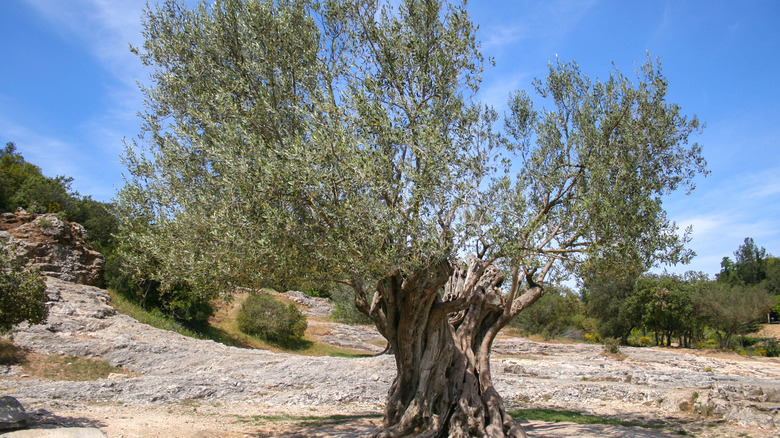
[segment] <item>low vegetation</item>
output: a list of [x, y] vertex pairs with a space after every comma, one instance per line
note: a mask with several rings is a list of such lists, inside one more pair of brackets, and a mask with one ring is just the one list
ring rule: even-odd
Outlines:
[[237, 323], [239, 328], [243, 333], [256, 336], [269, 342], [283, 346], [292, 346], [299, 345], [303, 340], [307, 324], [306, 318], [294, 304], [284, 304], [269, 294], [261, 293], [251, 293], [242, 304], [237, 317]]
[[119, 367], [113, 367], [107, 360], [80, 357], [71, 355], [43, 354], [28, 351], [8, 340], [0, 339], [0, 365], [10, 366], [15, 365], [22, 367], [20, 374], [35, 378], [59, 381], [91, 381], [108, 377], [113, 373], [126, 375], [133, 374]]
[[8, 333], [18, 324], [24, 322], [35, 324], [44, 322], [48, 315], [48, 308], [46, 304], [47, 296], [45, 292], [45, 283], [43, 278], [37, 271], [26, 269], [12, 254], [13, 248], [0, 248], [0, 334]]

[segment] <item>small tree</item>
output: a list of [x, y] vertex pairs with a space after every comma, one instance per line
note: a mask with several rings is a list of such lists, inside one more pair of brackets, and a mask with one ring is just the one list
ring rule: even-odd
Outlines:
[[31, 324], [39, 324], [45, 322], [48, 315], [46, 288], [43, 277], [37, 271], [25, 269], [13, 256], [8, 248], [0, 249], [0, 333], [6, 333], [10, 331], [18, 324], [24, 322]]
[[773, 303], [772, 298], [763, 288], [756, 286], [731, 286], [718, 281], [703, 285], [700, 291], [694, 296], [694, 300], [698, 315], [706, 321], [707, 325], [714, 329], [719, 342], [720, 348], [725, 349], [729, 348], [733, 336], [752, 323], [764, 319], [771, 308]]
[[583, 274], [583, 294], [586, 304], [587, 314], [597, 320], [599, 333], [602, 338], [619, 338], [625, 345], [633, 329], [641, 326], [641, 320], [637, 315], [632, 313], [630, 301], [634, 295], [636, 282], [642, 273], [643, 267], [639, 260], [632, 263], [624, 263], [619, 265], [605, 266], [594, 266]]
[[700, 322], [696, 315], [693, 297], [694, 285], [680, 277], [673, 275], [645, 275], [638, 280], [632, 297], [628, 301], [629, 312], [642, 328], [655, 332], [656, 345], [670, 345], [674, 338], [678, 339], [680, 347], [690, 347], [695, 336], [700, 332], [701, 326]]
[[691, 255], [662, 208], [661, 196], [684, 185], [705, 166], [698, 146], [687, 141], [700, 125], [665, 100], [667, 85], [658, 65], [649, 59], [633, 81], [616, 71], [604, 82], [591, 80], [573, 63], [555, 62], [533, 88], [551, 107], [537, 111], [525, 92], [512, 93], [503, 134], [494, 130], [499, 114], [476, 101], [483, 58], [465, 7], [432, 0], [405, 0], [397, 7], [371, 0], [313, 1], [302, 0], [260, 1], [217, 0], [191, 10], [171, 1], [145, 14], [145, 47], [136, 50], [144, 63], [154, 68], [153, 85], [145, 90], [148, 106], [140, 144], [130, 144], [125, 159], [130, 176], [120, 195], [125, 240], [160, 262], [156, 275], [162, 281], [184, 278], [219, 289], [289, 277], [326, 278], [354, 288], [357, 308], [369, 316], [394, 351], [397, 375], [388, 394], [383, 422], [374, 436], [524, 436], [510, 416], [491, 380], [490, 349], [499, 329], [542, 296], [546, 282], [588, 263], [618, 264], [630, 259], [643, 265], [684, 260]]
[[546, 293], [531, 307], [520, 314], [510, 322], [510, 325], [519, 329], [525, 333], [534, 334], [541, 334], [547, 338], [562, 336], [568, 332], [582, 329], [581, 323], [584, 316], [584, 306], [579, 297], [566, 287], [548, 287]]

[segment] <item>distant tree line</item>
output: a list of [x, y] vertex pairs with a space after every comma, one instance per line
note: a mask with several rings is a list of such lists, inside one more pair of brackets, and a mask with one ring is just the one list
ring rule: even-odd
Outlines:
[[[767, 317], [777, 319], [780, 312], [780, 259], [769, 255], [763, 247], [758, 247], [752, 238], [747, 238], [734, 253], [734, 259], [724, 256], [720, 271], [713, 280], [703, 273], [689, 272], [683, 275], [644, 273], [629, 266], [624, 266], [592, 272], [585, 276], [580, 295], [566, 288], [552, 288], [538, 304], [514, 321], [514, 326], [526, 333], [540, 334], [546, 337], [562, 336], [600, 338], [619, 338], [625, 345], [633, 340], [636, 344], [675, 345], [683, 347], [696, 347], [711, 339], [721, 348], [733, 348], [738, 339], [739, 347], [745, 346], [745, 335], [756, 330], [758, 323], [767, 322]], [[769, 349], [777, 353], [775, 345]], [[638, 335], [642, 342], [634, 339]]]
[[96, 201], [89, 196], [82, 196], [71, 187], [73, 178], [64, 176], [48, 177], [43, 175], [40, 167], [25, 160], [13, 142], [8, 142], [4, 148], [0, 150], [0, 212], [10, 212], [23, 207], [27, 212], [36, 214], [55, 213], [64, 220], [78, 223], [85, 227], [89, 241], [97, 250], [105, 254], [110, 253], [114, 245], [113, 236], [117, 229], [117, 221], [113, 213], [113, 204]]

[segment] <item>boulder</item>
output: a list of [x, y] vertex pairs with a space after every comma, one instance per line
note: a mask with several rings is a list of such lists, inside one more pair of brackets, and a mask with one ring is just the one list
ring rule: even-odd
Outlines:
[[28, 419], [28, 415], [19, 401], [12, 397], [9, 396], [0, 397], [0, 430], [18, 429], [25, 426]]
[[79, 224], [60, 220], [55, 214], [34, 215], [20, 209], [13, 213], [3, 213], [0, 217], [0, 247], [6, 248], [10, 246], [14, 246], [17, 259], [23, 262], [26, 266], [39, 269], [42, 274], [70, 282], [95, 286], [102, 286], [102, 272], [105, 261], [104, 255], [94, 250], [88, 243], [86, 230]]

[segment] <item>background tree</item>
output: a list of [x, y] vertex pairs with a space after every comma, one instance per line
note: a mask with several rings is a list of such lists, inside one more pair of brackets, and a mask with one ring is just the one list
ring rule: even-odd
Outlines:
[[11, 200], [13, 206], [23, 208], [30, 213], [37, 214], [67, 212], [73, 210], [78, 194], [71, 191], [71, 186], [72, 178], [68, 178], [60, 176], [54, 178], [50, 178], [40, 175], [35, 175], [26, 179], [18, 189]]
[[544, 295], [531, 307], [527, 309], [511, 321], [510, 325], [519, 329], [524, 333], [531, 334], [541, 334], [547, 339], [557, 337], [573, 337], [584, 339], [583, 323], [585, 310], [584, 305], [578, 296], [570, 288], [548, 286]]
[[[144, 89], [148, 104], [140, 142], [129, 145], [125, 159], [130, 177], [119, 195], [124, 245], [160, 262], [147, 271], [163, 284], [186, 280], [197, 291], [215, 291], [297, 275], [307, 278], [323, 277], [353, 287], [358, 308], [369, 316], [395, 352], [397, 375], [388, 396], [384, 419], [375, 436], [524, 436], [506, 412], [490, 378], [489, 351], [500, 328], [542, 296], [545, 282], [588, 262], [618, 263], [631, 259], [646, 265], [684, 260], [691, 256], [661, 206], [661, 196], [682, 186], [705, 167], [698, 145], [688, 145], [688, 138], [700, 125], [665, 100], [667, 84], [657, 64], [648, 60], [634, 82], [615, 71], [606, 82], [589, 80], [574, 63], [551, 63], [547, 77], [534, 83], [535, 92], [552, 107], [536, 111], [525, 93], [512, 93], [504, 136], [492, 131], [498, 114], [475, 102], [483, 60], [465, 7], [428, 0], [406, 0], [397, 8], [372, 1], [250, 1], [222, 0], [192, 9], [171, 1], [147, 12], [144, 23], [146, 42], [138, 51], [144, 63], [154, 68], [152, 87]], [[127, 258], [130, 271], [141, 257]]]
[[741, 333], [755, 321], [764, 319], [772, 306], [773, 302], [769, 294], [763, 288], [756, 286], [732, 286], [719, 281], [704, 284], [698, 293], [694, 294], [694, 303], [697, 309], [697, 313], [715, 332], [720, 348], [726, 349], [730, 347], [733, 336]]
[[26, 180], [34, 176], [42, 176], [41, 171], [39, 167], [25, 161], [22, 155], [17, 153], [16, 145], [12, 142], [8, 142], [5, 147], [0, 152], [0, 211], [12, 211], [17, 207], [10, 201], [19, 189]]
[[43, 278], [37, 271], [24, 269], [23, 264], [19, 263], [11, 252], [13, 248], [8, 249], [0, 249], [0, 334], [4, 334], [10, 331], [18, 324], [24, 322], [31, 324], [39, 324], [45, 322], [48, 315], [47, 298], [45, 291], [46, 286]]
[[634, 293], [627, 303], [628, 313], [632, 315], [632, 320], [637, 321], [637, 326], [654, 333], [657, 345], [670, 345], [676, 338], [679, 347], [689, 348], [693, 340], [701, 333], [702, 326], [696, 314], [693, 299], [694, 287], [693, 283], [675, 275], [643, 275], [636, 283]]
[[0, 150], [0, 211], [5, 212], [21, 207], [32, 213], [57, 213], [61, 219], [79, 223], [85, 227], [89, 241], [97, 250], [109, 257], [115, 245], [113, 234], [117, 232], [118, 222], [115, 217], [112, 204], [96, 201], [89, 196], [83, 197], [71, 188], [73, 178], [62, 176], [51, 178], [44, 176], [39, 167], [26, 161], [17, 151], [15, 143], [9, 142], [4, 149]]
[[[767, 254], [765, 247], [758, 247], [752, 238], [747, 237], [734, 253], [735, 261], [725, 256], [721, 264], [721, 270], [716, 276], [718, 282], [726, 285], [755, 287], [775, 296], [774, 300], [780, 303], [780, 298], [776, 298], [780, 293], [780, 260]], [[771, 318], [780, 319], [780, 313], [772, 306], [769, 310]], [[742, 287], [734, 289], [734, 293], [747, 289]]]
[[767, 278], [767, 254], [765, 248], [757, 246], [752, 238], [747, 237], [734, 253], [735, 261], [733, 261], [728, 257], [724, 257], [721, 263], [721, 271], [716, 276], [717, 280], [728, 284], [757, 285]]
[[583, 273], [583, 298], [586, 304], [587, 315], [596, 319], [598, 332], [602, 338], [619, 338], [625, 345], [632, 330], [642, 325], [636, 314], [631, 313], [629, 302], [634, 295], [636, 282], [642, 273], [643, 267], [641, 263], [626, 263], [618, 265], [594, 267]]

